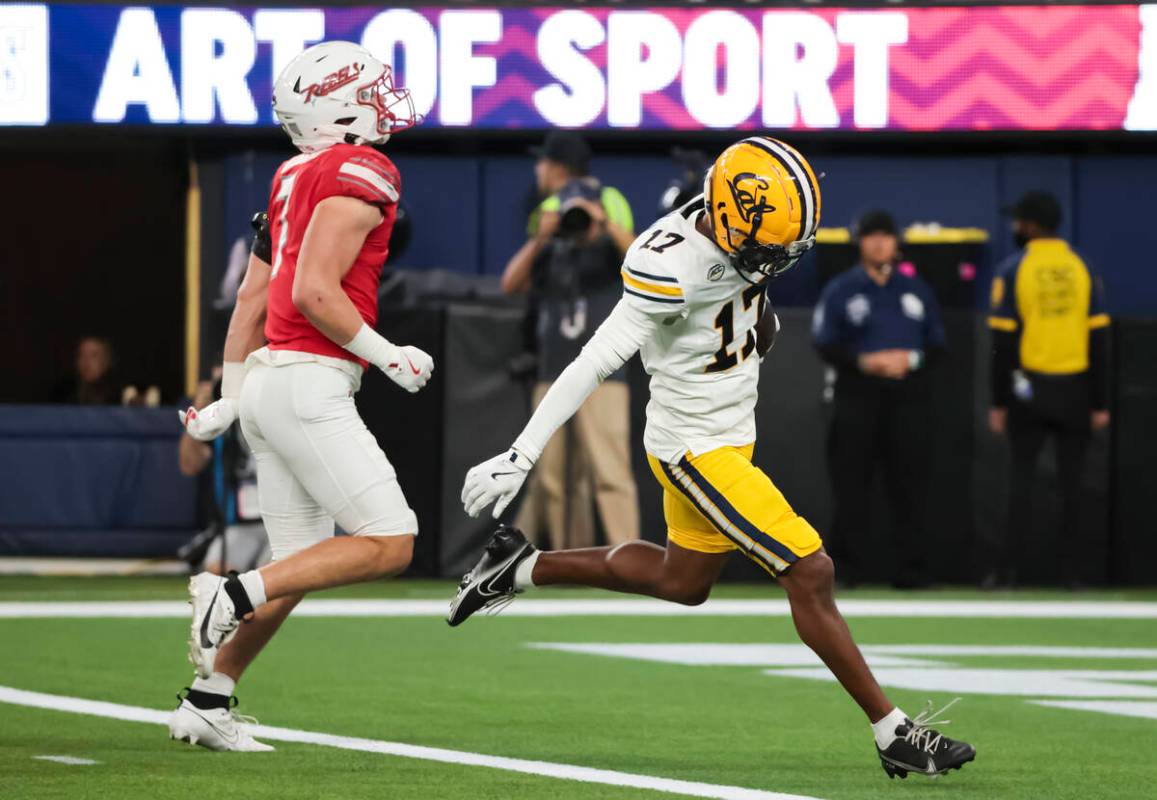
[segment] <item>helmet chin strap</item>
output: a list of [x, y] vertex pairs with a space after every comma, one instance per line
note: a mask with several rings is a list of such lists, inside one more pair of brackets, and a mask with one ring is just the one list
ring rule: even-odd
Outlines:
[[758, 280], [752, 280], [749, 276], [748, 272], [743, 269], [736, 263], [734, 259], [729, 259], [730, 264], [745, 282], [752, 286], [761, 286], [769, 282], [773, 275], [759, 271], [755, 272], [762, 277]]
[[[752, 280], [749, 276], [748, 271], [741, 267], [737, 255], [738, 251], [742, 245], [738, 247], [733, 243], [732, 228], [729, 224], [728, 216], [725, 211], [720, 214], [719, 222], [723, 227], [727, 244], [732, 249], [726, 250], [715, 241], [716, 246], [722, 250], [726, 256], [729, 264], [745, 282], [753, 286], [763, 285], [772, 276], [756, 269], [756, 273], [761, 275], [761, 280]], [[715, 236], [715, 225], [714, 214], [708, 212], [706, 216], [714, 240]]]
[[[748, 269], [744, 265], [743, 251], [750, 246], [750, 242], [755, 242], [754, 247], [764, 249], [768, 246], [759, 245], [754, 235], [762, 223], [762, 213], [758, 211], [753, 215], [751, 231], [738, 246], [735, 245], [727, 213], [723, 210], [720, 214], [719, 224], [723, 226], [727, 244], [730, 250], [725, 249], [715, 242], [717, 246], [727, 255], [729, 263], [746, 283], [753, 286], [761, 286], [791, 266], [776, 270], [773, 265], [769, 271], [756, 267]], [[794, 243], [788, 248], [780, 247], [785, 257], [793, 262], [793, 251], [799, 248], [800, 252], [794, 258], [811, 247], [811, 243], [800, 249], [798, 243]], [[715, 219], [710, 210], [711, 195], [709, 191], [704, 195], [708, 202], [707, 220], [715, 239]], [[756, 281], [751, 278], [752, 274], [760, 276]], [[774, 253], [768, 252], [769, 257], [774, 257]], [[769, 261], [764, 265], [773, 263]]]

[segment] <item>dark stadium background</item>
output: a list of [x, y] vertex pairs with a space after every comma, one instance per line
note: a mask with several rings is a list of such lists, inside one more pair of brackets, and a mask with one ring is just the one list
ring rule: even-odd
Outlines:
[[[904, 224], [925, 220], [984, 230], [968, 304], [956, 302], [948, 314], [951, 354], [937, 376], [939, 445], [932, 494], [936, 578], [956, 583], [975, 580], [987, 538], [1002, 519], [1005, 454], [983, 429], [987, 345], [982, 316], [993, 266], [1014, 250], [1002, 208], [1028, 188], [1055, 192], [1067, 212], [1062, 231], [1104, 278], [1114, 322], [1113, 425], [1111, 437], [1097, 444], [1090, 473], [1088, 580], [1098, 583], [1145, 583], [1157, 551], [1147, 499], [1157, 475], [1149, 450], [1157, 435], [1157, 225], [1153, 224], [1153, 188], [1157, 183], [1157, 138], [1151, 133], [1110, 131], [984, 132], [782, 132], [824, 174], [823, 226], [844, 227], [864, 208], [886, 206]], [[130, 378], [159, 385], [166, 404], [177, 405], [187, 392], [185, 324], [188, 191], [194, 172], [201, 191], [198, 226], [204, 295], [250, 213], [262, 207], [271, 168], [293, 151], [276, 128], [51, 126], [41, 129], [0, 129], [3, 246], [0, 306], [8, 346], [0, 403], [37, 404], [66, 374], [76, 338], [93, 332], [112, 338]], [[454, 506], [463, 469], [508, 442], [526, 413], [526, 396], [517, 381], [480, 400], [464, 390], [478, 374], [465, 354], [476, 341], [515, 342], [509, 310], [467, 319], [439, 304], [383, 316], [382, 329], [404, 331], [461, 369], [446, 372], [437, 392], [416, 400], [390, 391], [384, 380], [367, 379], [361, 404], [395, 464], [427, 531], [415, 570], [429, 574], [454, 574], [484, 531]], [[414, 220], [413, 241], [396, 269], [446, 269], [468, 280], [497, 273], [522, 240], [531, 162], [525, 151], [543, 132], [421, 128], [400, 135], [386, 148], [403, 174], [405, 200]], [[821, 366], [808, 343], [810, 309], [820, 286], [818, 261], [811, 256], [773, 293], [787, 328], [764, 378], [759, 456], [802, 512], [823, 526], [830, 516], [824, 467]], [[716, 152], [735, 138], [731, 132], [599, 131], [588, 134], [596, 155], [593, 171], [625, 192], [640, 230], [655, 217], [658, 196], [679, 170], [668, 154], [673, 146]], [[38, 522], [25, 515], [0, 527], [0, 553], [97, 555], [109, 530], [132, 528], [131, 520], [79, 532], [72, 521]], [[0, 467], [13, 475], [34, 474], [46, 441], [61, 439], [14, 406], [0, 409], [0, 436], [9, 447]], [[159, 513], [154, 539], [127, 538], [119, 555], [160, 555], [192, 531]], [[657, 492], [636, 447], [644, 529], [651, 538], [663, 535]], [[1050, 581], [1055, 574], [1044, 519], [1038, 527], [1035, 580]], [[203, 314], [199, 374], [209, 367], [222, 320]], [[636, 438], [641, 429], [644, 382], [639, 369], [633, 374]], [[10, 488], [7, 502], [55, 502], [49, 491], [31, 499]], [[479, 357], [500, 368], [509, 353], [493, 348]]]

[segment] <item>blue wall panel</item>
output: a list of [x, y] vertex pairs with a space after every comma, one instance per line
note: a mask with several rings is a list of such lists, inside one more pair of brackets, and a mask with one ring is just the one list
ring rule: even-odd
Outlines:
[[823, 225], [830, 227], [847, 226], [860, 212], [877, 207], [891, 211], [901, 225], [934, 221], [953, 226], [974, 226], [990, 229], [995, 225], [998, 210], [994, 206], [998, 182], [995, 159], [978, 157], [952, 158], [892, 157], [888, 158], [840, 156], [814, 159], [813, 167], [826, 175], [821, 181], [823, 197]]
[[[1106, 281], [1111, 311], [1141, 315], [1157, 315], [1157, 271], [1149, 265], [1157, 251], [1157, 225], [1153, 225], [1153, 187], [1157, 185], [1157, 157], [1014, 155], [982, 156], [820, 156], [814, 164], [822, 177], [824, 226], [847, 226], [860, 212], [878, 206], [892, 211], [901, 225], [933, 221], [952, 227], [975, 226], [989, 231], [988, 261], [977, 278], [977, 299], [983, 304], [993, 266], [1013, 251], [1008, 219], [999, 212], [1030, 188], [1055, 192], [1066, 210], [1062, 234], [1069, 237]], [[395, 159], [403, 175], [403, 195], [413, 217], [414, 234], [410, 249], [397, 265], [409, 268], [439, 268], [498, 276], [509, 258], [525, 240], [526, 217], [533, 191], [533, 159], [529, 156], [400, 155]], [[659, 195], [679, 170], [662, 147], [653, 155], [595, 157], [591, 172], [623, 191], [634, 211], [638, 231], [654, 220]], [[231, 244], [253, 210], [266, 204], [271, 173], [287, 152], [236, 155], [226, 159], [227, 195], [219, 204]], [[811, 297], [806, 274], [782, 286], [785, 297]]]
[[479, 159], [471, 157], [453, 157], [400, 155], [393, 159], [402, 176], [402, 195], [413, 222], [413, 238], [405, 254], [392, 266], [414, 268], [436, 266], [474, 273], [481, 259], [481, 218], [477, 211], [478, 199], [481, 193]]
[[527, 212], [533, 206], [534, 186], [533, 161], [531, 157], [494, 156], [482, 159], [482, 193], [479, 199], [477, 212], [481, 219], [482, 239], [482, 261], [474, 268], [481, 274], [500, 275], [508, 259], [526, 240]]
[[198, 481], [178, 473], [178, 440], [182, 432], [173, 408], [147, 408], [76, 406], [0, 406], [0, 466], [6, 479], [0, 482], [0, 553], [63, 555], [170, 556], [196, 529], [198, 522]]
[[592, 160], [592, 173], [598, 176], [604, 183], [615, 186], [622, 192], [630, 204], [634, 215], [636, 231], [641, 232], [657, 219], [660, 196], [671, 180], [679, 176], [679, 169], [661, 148], [655, 148], [663, 154], [642, 158], [635, 156], [619, 156], [597, 157]]
[[1076, 245], [1095, 270], [1104, 278], [1110, 310], [1119, 315], [1157, 316], [1157, 201], [1157, 157], [1123, 157], [1099, 156], [1076, 159], [1075, 198]]

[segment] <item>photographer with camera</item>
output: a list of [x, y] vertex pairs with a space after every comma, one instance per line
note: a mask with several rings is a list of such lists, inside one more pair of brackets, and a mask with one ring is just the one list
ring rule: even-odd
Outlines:
[[[510, 258], [501, 280], [506, 294], [530, 293], [536, 319], [537, 370], [533, 403], [539, 403], [563, 368], [573, 360], [621, 297], [621, 259], [635, 238], [631, 209], [621, 193], [588, 174], [591, 151], [583, 138], [572, 131], [552, 131], [541, 146], [533, 149], [538, 194], [543, 199], [529, 219], [527, 242]], [[568, 426], [558, 431], [544, 451], [517, 524], [533, 538], [545, 518], [551, 549], [582, 547], [594, 544], [594, 522], [591, 512], [591, 494], [610, 545], [639, 538], [639, 517], [630, 454], [629, 394], [622, 369], [593, 393]]]

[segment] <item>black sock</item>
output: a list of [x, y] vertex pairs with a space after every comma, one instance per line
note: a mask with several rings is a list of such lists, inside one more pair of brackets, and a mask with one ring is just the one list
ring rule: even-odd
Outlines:
[[231, 571], [226, 580], [224, 588], [234, 605], [235, 618], [240, 620], [254, 611], [253, 605], [239, 579], [237, 571]]
[[231, 707], [231, 698], [225, 695], [221, 695], [197, 690], [189, 688], [184, 699], [188, 700], [192, 705], [200, 709], [205, 710], [219, 708], [223, 708], [227, 709]]

